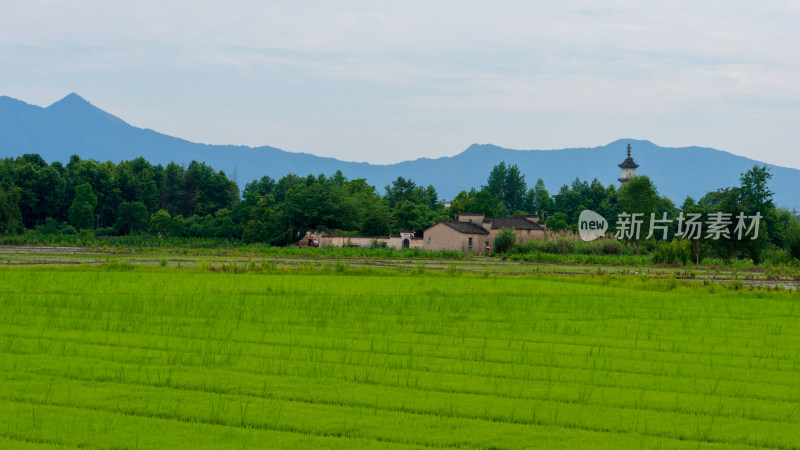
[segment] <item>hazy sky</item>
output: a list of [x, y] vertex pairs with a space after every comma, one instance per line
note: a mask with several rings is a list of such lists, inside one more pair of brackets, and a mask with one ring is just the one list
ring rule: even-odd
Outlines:
[[457, 154], [473, 143], [490, 143], [516, 149], [541, 149], [603, 145], [620, 138], [648, 139], [662, 146], [707, 146], [785, 166], [800, 167], [800, 1], [496, 1], [229, 1], [0, 0], [0, 93], [45, 107], [72, 91], [134, 125], [199, 142], [218, 144], [271, 145], [291, 151], [380, 163]]

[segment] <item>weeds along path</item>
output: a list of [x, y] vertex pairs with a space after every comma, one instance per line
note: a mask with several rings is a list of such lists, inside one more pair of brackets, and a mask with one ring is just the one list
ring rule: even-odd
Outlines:
[[747, 291], [649, 281], [638, 276], [594, 278], [476, 276], [462, 273], [311, 269], [286, 273], [232, 272], [106, 264], [102, 266], [0, 267], [0, 447], [200, 448], [243, 447], [252, 448], [560, 448], [800, 448], [800, 294], [793, 291]]
[[[46, 246], [0, 246], [0, 266], [41, 266], [92, 265], [111, 266], [128, 265], [158, 267], [203, 267], [215, 270], [245, 270], [284, 267], [294, 269], [316, 268], [345, 269], [373, 268], [400, 271], [435, 271], [451, 273], [469, 273], [487, 275], [514, 275], [555, 274], [571, 276], [596, 275], [637, 275], [645, 278], [735, 284], [745, 287], [782, 287], [797, 289], [800, 284], [800, 273], [796, 267], [787, 266], [769, 267], [706, 266], [678, 267], [647, 265], [630, 265], [621, 260], [611, 265], [568, 262], [533, 262], [517, 259], [504, 259], [500, 257], [466, 256], [455, 252], [445, 254], [414, 252], [406, 254], [400, 251], [340, 248], [329, 248], [322, 252], [314, 252], [321, 249], [279, 249], [225, 248], [67, 247]], [[377, 257], [371, 253], [386, 254]]]

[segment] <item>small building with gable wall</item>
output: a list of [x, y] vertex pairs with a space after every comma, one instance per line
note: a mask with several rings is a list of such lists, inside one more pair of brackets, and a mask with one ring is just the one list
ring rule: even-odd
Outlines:
[[484, 253], [486, 248], [490, 241], [490, 233], [484, 227], [468, 222], [440, 222], [432, 226], [424, 231], [423, 242], [423, 249], [435, 251], [442, 250], [455, 250], [467, 253]]
[[540, 223], [537, 215], [532, 215], [495, 218], [486, 217], [482, 214], [460, 214], [458, 220], [453, 222], [442, 222], [435, 224], [423, 232], [423, 248], [430, 250], [440, 250], [444, 249], [462, 251], [466, 253], [485, 253], [488, 247], [493, 247], [494, 240], [501, 230], [505, 228], [512, 229], [516, 236], [516, 243], [520, 244], [532, 239], [544, 239], [545, 225]]

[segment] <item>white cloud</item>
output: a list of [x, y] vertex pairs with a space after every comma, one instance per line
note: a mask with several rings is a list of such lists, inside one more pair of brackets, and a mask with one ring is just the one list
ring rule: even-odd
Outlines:
[[[755, 157], [763, 153], [751, 143], [768, 140], [786, 151], [772, 155], [773, 160], [800, 167], [800, 157], [788, 153], [800, 135], [783, 117], [796, 117], [800, 108], [800, 48], [792, 44], [800, 39], [800, 5], [790, 1], [745, 2], [633, 1], [498, 2], [246, 1], [73, 1], [32, 0], [5, 5], [0, 20], [0, 92], [43, 105], [48, 95], [76, 91], [134, 124], [203, 142], [282, 146], [290, 150], [381, 162], [454, 153], [475, 140], [525, 148], [597, 145], [625, 136], [670, 140], [672, 145], [708, 145]], [[384, 155], [375, 155], [376, 141], [387, 149]]]

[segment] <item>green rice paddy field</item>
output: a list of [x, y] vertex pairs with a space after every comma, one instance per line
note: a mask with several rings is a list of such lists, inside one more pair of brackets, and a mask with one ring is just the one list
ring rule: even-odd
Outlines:
[[0, 448], [731, 448], [800, 448], [800, 298], [797, 291], [733, 290], [696, 283], [678, 285], [629, 277], [482, 276], [469, 274], [364, 272], [226, 273], [197, 269], [130, 267], [0, 267]]

